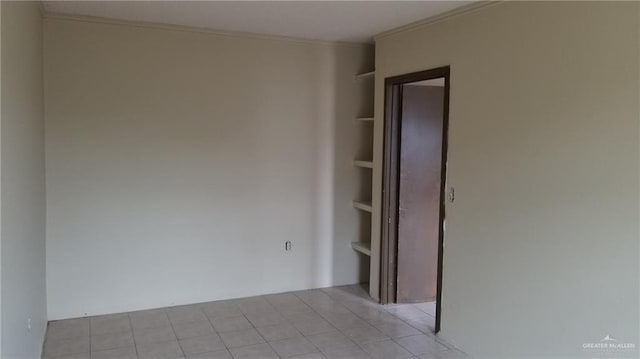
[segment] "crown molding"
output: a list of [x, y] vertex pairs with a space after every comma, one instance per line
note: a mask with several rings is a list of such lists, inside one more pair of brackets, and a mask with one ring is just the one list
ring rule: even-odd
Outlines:
[[109, 18], [49, 12], [43, 9], [43, 18], [53, 20], [72, 21], [79, 22], [143, 28], [203, 34], [251, 39], [255, 39], [273, 41], [280, 41], [312, 45], [334, 46], [363, 48], [372, 47], [374, 43], [364, 43], [333, 41], [315, 40], [275, 35], [270, 35], [244, 32], [228, 31], [188, 26], [139, 21], [121, 20]]
[[496, 1], [478, 1], [431, 17], [414, 22], [389, 30], [385, 31], [374, 36], [374, 41], [390, 36], [411, 31], [439, 22], [447, 20], [451, 18], [463, 15], [503, 3], [505, 0], [500, 0]]

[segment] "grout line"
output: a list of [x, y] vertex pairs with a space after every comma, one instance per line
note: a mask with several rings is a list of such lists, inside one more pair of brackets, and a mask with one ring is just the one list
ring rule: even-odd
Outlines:
[[178, 344], [184, 358], [185, 357], [186, 359], [186, 354], [185, 354], [183, 349], [179, 341], [171, 320], [170, 319], [169, 314], [167, 311], [169, 307], [163, 309], [169, 321], [170, 326], [174, 335], [175, 339]]
[[208, 321], [214, 332], [218, 337], [225, 348], [230, 355], [231, 355], [230, 349], [222, 339], [222, 337], [218, 331], [215, 327], [213, 323], [211, 318], [209, 317], [205, 311], [201, 309]]
[[136, 353], [136, 358], [139, 358], [139, 356], [137, 348], [136, 341], [133, 328], [131, 317], [128, 313], [127, 315], [128, 317], [131, 330], [131, 335], [133, 342], [134, 346], [134, 350]]
[[91, 348], [92, 350], [91, 345], [92, 332], [91, 329], [91, 317], [87, 318], [89, 326], [89, 357], [91, 357], [91, 352], [92, 354]]
[[278, 358], [282, 358], [279, 353], [278, 353], [270, 342], [265, 342], [278, 357]]

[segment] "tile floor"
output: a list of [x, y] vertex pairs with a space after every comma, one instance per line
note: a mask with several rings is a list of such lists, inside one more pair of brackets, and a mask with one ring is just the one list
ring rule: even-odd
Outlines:
[[432, 334], [434, 322], [434, 303], [382, 306], [371, 301], [364, 286], [354, 285], [220, 301], [168, 308], [50, 322], [44, 347], [44, 358], [103, 359], [172, 359], [177, 358], [202, 359], [225, 358], [303, 358], [307, 359], [332, 358], [402, 359], [407, 358], [436, 359], [468, 357]]

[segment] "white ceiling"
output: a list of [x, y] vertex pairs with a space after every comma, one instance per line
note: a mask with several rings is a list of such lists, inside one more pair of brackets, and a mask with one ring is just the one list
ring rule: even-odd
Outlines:
[[288, 1], [154, 1], [45, 1], [45, 12], [99, 17], [112, 19], [180, 25], [218, 30], [282, 36], [314, 40], [356, 42], [371, 42], [374, 35], [403, 25], [442, 13], [467, 4], [472, 1]]

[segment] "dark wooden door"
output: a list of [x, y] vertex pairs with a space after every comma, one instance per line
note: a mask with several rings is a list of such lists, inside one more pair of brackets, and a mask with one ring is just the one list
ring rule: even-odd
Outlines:
[[434, 301], [437, 296], [438, 264], [438, 251], [440, 228], [440, 209], [444, 97], [445, 87], [404, 85], [402, 89], [401, 136], [400, 144], [398, 208], [397, 287], [396, 302], [403, 303]]

